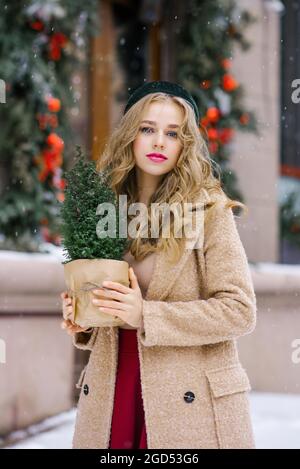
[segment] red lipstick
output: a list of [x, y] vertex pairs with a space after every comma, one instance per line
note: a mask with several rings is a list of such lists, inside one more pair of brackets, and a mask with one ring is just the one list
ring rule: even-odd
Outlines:
[[146, 155], [151, 161], [156, 162], [162, 162], [168, 159], [167, 158], [165, 155], [164, 155], [160, 153], [150, 153]]

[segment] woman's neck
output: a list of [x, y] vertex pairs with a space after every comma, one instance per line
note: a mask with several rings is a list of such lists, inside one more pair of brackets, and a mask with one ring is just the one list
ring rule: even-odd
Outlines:
[[136, 180], [138, 193], [138, 202], [143, 203], [148, 206], [151, 197], [157, 189], [159, 183], [160, 177], [152, 175], [147, 174], [141, 171], [137, 170], [136, 176]]

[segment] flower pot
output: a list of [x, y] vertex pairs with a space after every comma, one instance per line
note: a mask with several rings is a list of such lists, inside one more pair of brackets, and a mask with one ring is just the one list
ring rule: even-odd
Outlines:
[[129, 287], [129, 265], [126, 261], [110, 259], [78, 259], [64, 264], [64, 269], [65, 281], [67, 286], [68, 294], [72, 299], [73, 315], [70, 319], [78, 325], [84, 328], [93, 327], [102, 327], [121, 326], [127, 323], [116, 316], [101, 312], [98, 307], [93, 304], [92, 299], [96, 297], [91, 291], [97, 288], [102, 288], [102, 282], [106, 280], [117, 282]]

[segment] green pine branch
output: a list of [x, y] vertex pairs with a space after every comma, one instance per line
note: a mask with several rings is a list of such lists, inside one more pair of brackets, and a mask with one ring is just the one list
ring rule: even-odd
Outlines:
[[[104, 174], [97, 171], [93, 160], [87, 160], [83, 154], [80, 146], [77, 146], [77, 151], [74, 167], [65, 174], [67, 185], [65, 191], [65, 199], [62, 204], [60, 213], [61, 219], [60, 231], [62, 235], [62, 242], [67, 259], [65, 263], [77, 259], [95, 259], [100, 258], [121, 260], [125, 250], [128, 246], [128, 242], [127, 238], [121, 238], [119, 230], [119, 205], [114, 192], [112, 191]], [[107, 222], [107, 228], [114, 221], [116, 229], [114, 237], [109, 237], [99, 238], [97, 232], [97, 225], [103, 216]], [[115, 208], [114, 214], [106, 216], [97, 215], [97, 207], [104, 203], [108, 203]]]

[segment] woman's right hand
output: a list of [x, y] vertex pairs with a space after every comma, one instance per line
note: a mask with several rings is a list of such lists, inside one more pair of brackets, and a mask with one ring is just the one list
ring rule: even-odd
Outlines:
[[67, 291], [65, 291], [61, 293], [63, 315], [64, 319], [61, 324], [61, 329], [66, 329], [68, 334], [70, 335], [74, 335], [75, 333], [82, 332], [83, 332], [90, 328], [83, 328], [74, 323], [71, 319], [69, 319], [73, 314], [72, 299], [68, 296]]

